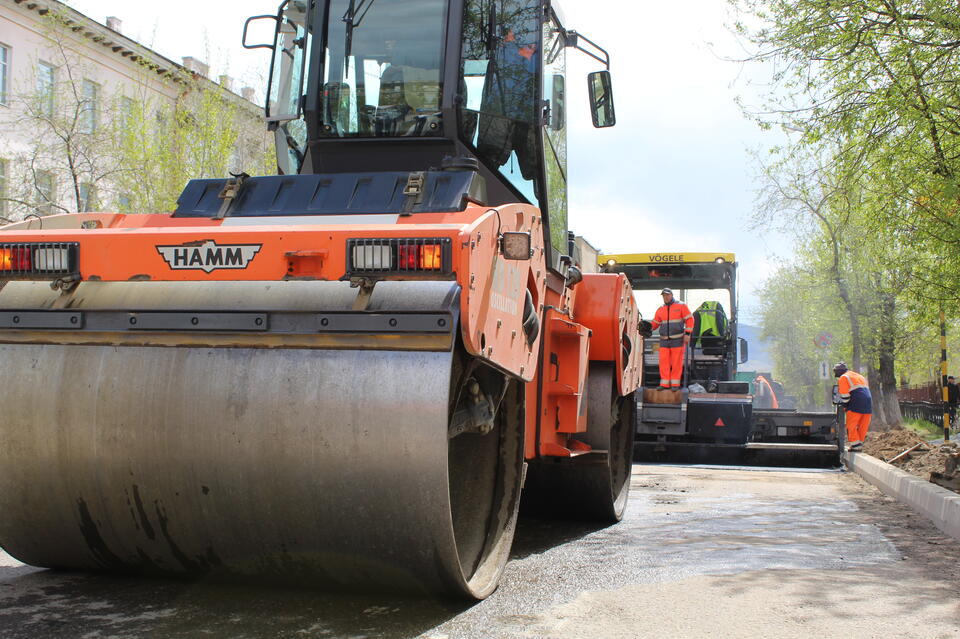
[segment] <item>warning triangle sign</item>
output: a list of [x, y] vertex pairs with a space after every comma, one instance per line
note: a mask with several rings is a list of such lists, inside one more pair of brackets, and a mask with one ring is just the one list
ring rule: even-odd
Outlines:
[[723, 422], [722, 418], [718, 418], [714, 425], [714, 426], [719, 427], [724, 427], [725, 425], [724, 420]]

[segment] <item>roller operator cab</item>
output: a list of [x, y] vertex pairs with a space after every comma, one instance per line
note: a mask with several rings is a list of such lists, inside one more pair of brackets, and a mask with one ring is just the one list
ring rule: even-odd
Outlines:
[[778, 462], [770, 451], [792, 453], [814, 453], [835, 465], [843, 447], [835, 413], [799, 413], [795, 410], [772, 410], [751, 389], [751, 382], [737, 380], [737, 367], [748, 360], [748, 344], [739, 334], [736, 255], [724, 253], [656, 253], [652, 254], [604, 255], [598, 258], [603, 272], [624, 274], [629, 278], [642, 316], [650, 319], [663, 303], [660, 293], [665, 287], [673, 290], [675, 298], [687, 305], [693, 316], [693, 329], [689, 345], [683, 352], [683, 371], [680, 389], [660, 390], [660, 340], [650, 333], [649, 323], [643, 323], [647, 337], [644, 353], [644, 390], [638, 397], [635, 449], [638, 459], [660, 459], [668, 457], [713, 461], [743, 460], [754, 456]]
[[[173, 213], [136, 214], [88, 213], [27, 220], [0, 228], [0, 398], [5, 414], [0, 433], [0, 546], [25, 563], [47, 567], [203, 578], [251, 577], [326, 586], [436, 592], [482, 599], [494, 590], [509, 553], [522, 494], [525, 507], [556, 516], [618, 521], [626, 508], [641, 341], [629, 280], [622, 274], [583, 273], [574, 266], [567, 224], [567, 101], [566, 56], [578, 48], [608, 67], [607, 54], [562, 25], [558, 8], [541, 0], [291, 0], [262, 20], [275, 27], [275, 42], [261, 44], [272, 52], [267, 121], [279, 144], [279, 175], [191, 181]], [[604, 69], [589, 78], [593, 122], [601, 128], [615, 123], [609, 73]]]

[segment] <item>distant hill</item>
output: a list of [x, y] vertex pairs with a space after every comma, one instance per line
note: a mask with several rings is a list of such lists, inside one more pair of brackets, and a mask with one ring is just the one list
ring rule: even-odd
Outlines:
[[738, 366], [739, 371], [773, 372], [773, 360], [768, 351], [765, 344], [761, 341], [760, 337], [761, 329], [758, 327], [740, 323], [739, 326], [739, 337], [745, 338], [748, 342], [749, 354], [749, 360], [745, 363]]

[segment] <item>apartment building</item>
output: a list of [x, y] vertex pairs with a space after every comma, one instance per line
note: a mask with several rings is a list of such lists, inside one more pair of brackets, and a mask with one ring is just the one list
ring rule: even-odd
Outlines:
[[11, 220], [26, 216], [96, 210], [128, 212], [159, 212], [171, 210], [186, 180], [192, 177], [220, 177], [229, 172], [268, 173], [274, 170], [273, 137], [267, 133], [254, 88], [244, 88], [236, 92], [229, 78], [209, 79], [209, 68], [196, 58], [184, 58], [180, 65], [124, 36], [120, 19], [109, 17], [104, 25], [55, 0], [0, 0], [0, 217]]

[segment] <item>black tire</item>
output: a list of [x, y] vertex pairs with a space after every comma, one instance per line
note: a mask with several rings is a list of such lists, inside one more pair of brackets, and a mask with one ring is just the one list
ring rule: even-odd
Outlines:
[[625, 397], [619, 396], [613, 364], [604, 362], [591, 363], [587, 382], [588, 430], [581, 439], [592, 446], [596, 452], [570, 458], [544, 458], [531, 463], [527, 476], [522, 503], [523, 513], [536, 516], [592, 521], [608, 524], [616, 523], [624, 517], [629, 495], [636, 408], [635, 397], [632, 393]]

